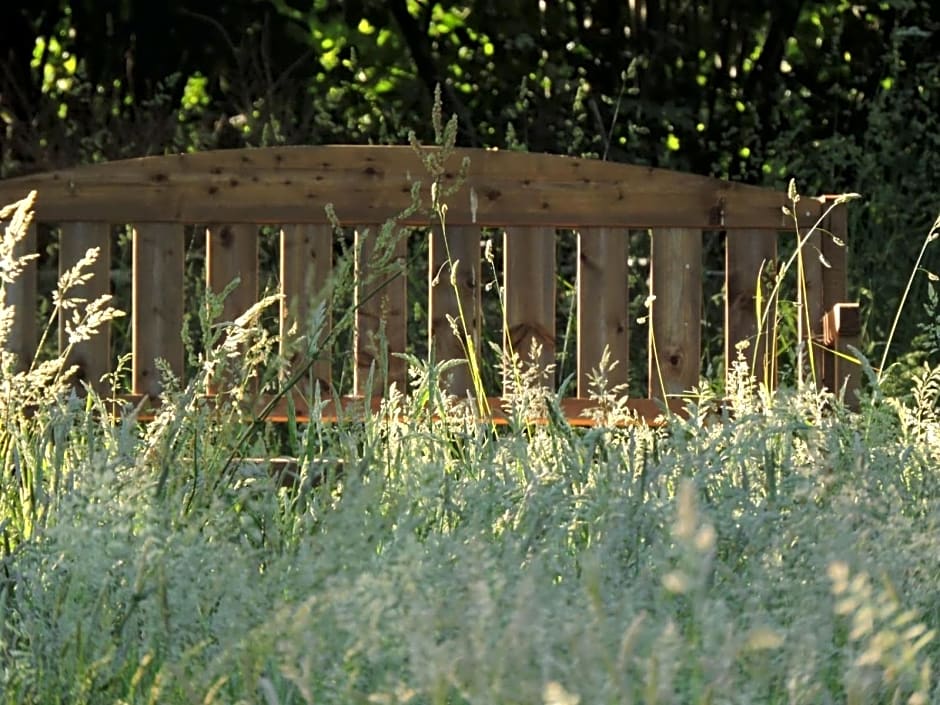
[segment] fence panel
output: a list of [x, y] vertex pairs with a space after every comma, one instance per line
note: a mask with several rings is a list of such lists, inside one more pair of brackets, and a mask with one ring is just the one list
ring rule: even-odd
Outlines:
[[699, 384], [701, 367], [702, 275], [702, 234], [700, 230], [675, 228], [653, 230], [651, 253], [651, 293], [654, 297], [650, 319], [652, 330], [649, 371], [649, 396], [661, 399], [684, 393]]
[[176, 376], [183, 376], [184, 351], [181, 334], [184, 308], [184, 272], [185, 234], [182, 225], [167, 223], [139, 223], [133, 227], [132, 262], [132, 390], [134, 394], [157, 396], [162, 392], [159, 373], [155, 363], [156, 359], [164, 359]]
[[537, 361], [542, 369], [555, 362], [555, 229], [543, 227], [524, 228], [516, 227], [504, 231], [504, 289], [506, 324], [507, 329], [504, 333], [504, 351], [513, 351], [522, 360], [528, 362], [532, 341], [541, 345], [541, 355]]
[[578, 397], [588, 397], [589, 375], [601, 360], [605, 347], [609, 348], [610, 360], [618, 363], [608, 374], [609, 389], [627, 383], [629, 375], [629, 347], [630, 337], [628, 271], [629, 243], [629, 229], [596, 228], [580, 230], [578, 238], [577, 277], [578, 312], [578, 382]]
[[[433, 229], [430, 236], [429, 273], [429, 349], [434, 350], [435, 360], [467, 359], [470, 353], [464, 336], [468, 336], [476, 362], [480, 362], [480, 349], [482, 314], [481, 289], [481, 238], [479, 228], [465, 227], [448, 227], [445, 232], [438, 226]], [[466, 364], [450, 370], [447, 391], [461, 398], [474, 390], [470, 365]], [[456, 321], [459, 337], [454, 332], [448, 316]]]
[[[90, 248], [99, 248], [98, 257], [90, 268], [85, 271], [93, 275], [87, 283], [78, 285], [65, 294], [66, 298], [79, 298], [92, 301], [110, 293], [110, 225], [102, 222], [74, 222], [61, 224], [59, 260], [60, 275], [78, 263]], [[68, 356], [67, 365], [78, 365], [76, 380], [89, 383], [99, 394], [107, 391], [100, 378], [111, 370], [110, 357], [110, 324], [105, 324], [89, 340], [74, 344]], [[59, 319], [59, 347], [63, 352], [69, 344], [65, 320], [72, 320], [76, 314], [80, 319], [84, 313], [84, 305], [75, 309], [61, 312]]]

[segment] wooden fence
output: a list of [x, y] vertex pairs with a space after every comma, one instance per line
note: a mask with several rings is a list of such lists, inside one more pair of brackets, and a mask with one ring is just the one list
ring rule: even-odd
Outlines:
[[[472, 335], [479, 340], [482, 312], [481, 229], [498, 228], [503, 232], [503, 267], [507, 344], [525, 352], [533, 338], [542, 345], [546, 362], [555, 358], [555, 244], [559, 229], [577, 239], [577, 397], [564, 400], [565, 415], [576, 421], [585, 411], [588, 376], [606, 346], [621, 363], [612, 373], [612, 384], [626, 381], [631, 335], [649, 335], [660, 365], [651, 360], [647, 395], [630, 402], [642, 416], [655, 417], [664, 394], [673, 402], [700, 381], [703, 297], [702, 232], [726, 232], [724, 341], [726, 360], [740, 340], [767, 345], [767, 328], [760, 339], [754, 300], [759, 271], [777, 258], [778, 236], [795, 236], [787, 194], [688, 174], [585, 159], [493, 151], [457, 150], [445, 164], [441, 187], [453, 185], [465, 156], [470, 164], [460, 189], [447, 198], [446, 235], [428, 214], [430, 177], [421, 157], [408, 147], [328, 146], [221, 151], [126, 160], [0, 181], [0, 203], [12, 202], [37, 189], [36, 221], [59, 226], [59, 270], [76, 262], [90, 246], [102, 248], [95, 276], [82, 293], [90, 298], [109, 291], [111, 226], [128, 223], [132, 229], [132, 394], [158, 397], [161, 389], [155, 360], [162, 358], [179, 374], [183, 369], [184, 228], [198, 225], [206, 230], [206, 284], [216, 292], [238, 276], [241, 282], [225, 303], [224, 319], [232, 320], [258, 299], [258, 226], [280, 227], [281, 333], [287, 331], [293, 316], [302, 320], [333, 268], [334, 230], [324, 208], [330, 203], [343, 227], [372, 231], [411, 204], [413, 182], [420, 179], [422, 207], [400, 219], [401, 225], [429, 228], [428, 338], [438, 360], [465, 357], [447, 319], [462, 307]], [[811, 341], [822, 383], [831, 389], [856, 385], [858, 372], [838, 354], [858, 333], [857, 306], [846, 303], [845, 250], [823, 231], [847, 242], [844, 206], [836, 206], [826, 218], [827, 198], [800, 200], [796, 217], [803, 232], [824, 218], [806, 245], [804, 303], [811, 326], [800, 335]], [[354, 394], [361, 394], [373, 357], [372, 336], [381, 326], [391, 353], [408, 349], [406, 279], [399, 275], [358, 308], [354, 341]], [[650, 281], [652, 325], [641, 326], [629, 316], [628, 233], [639, 229], [651, 231]], [[36, 346], [37, 273], [34, 265], [7, 295], [18, 306], [11, 347], [29, 358]], [[112, 364], [107, 331], [73, 351], [82, 377], [95, 385]], [[406, 371], [402, 359], [390, 357], [388, 378], [403, 389]], [[464, 396], [471, 383], [465, 367], [451, 377], [451, 391]], [[435, 287], [429, 283], [446, 268], [448, 254], [460, 263], [453, 288], [446, 270]], [[364, 238], [357, 275], [366, 276], [373, 239]], [[333, 378], [329, 360], [317, 362], [314, 374], [326, 384]], [[35, 225], [24, 248], [36, 248]], [[393, 255], [405, 261], [404, 240]]]

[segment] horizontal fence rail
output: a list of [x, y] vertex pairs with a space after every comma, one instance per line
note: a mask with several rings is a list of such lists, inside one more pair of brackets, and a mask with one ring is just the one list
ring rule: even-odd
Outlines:
[[[484, 322], [482, 244], [493, 228], [502, 234], [503, 349], [525, 353], [537, 343], [542, 366], [556, 361], [556, 240], [576, 236], [576, 396], [562, 402], [566, 415], [575, 422], [589, 409], [588, 385], [605, 349], [618, 364], [608, 376], [610, 385], [627, 383], [631, 337], [641, 331], [650, 338], [646, 393], [630, 402], [638, 414], [651, 420], [660, 413], [659, 399], [679, 409], [679, 398], [699, 383], [702, 373], [703, 233], [725, 232], [723, 356], [726, 370], [743, 340], [766, 362], [758, 377], [776, 379], [775, 355], [763, 355], [775, 338], [770, 324], [758, 320], [755, 302], [760, 274], [776, 267], [779, 234], [820, 226], [808, 241], [805, 276], [799, 304], [808, 310], [809, 330], [800, 315], [800, 337], [810, 341], [821, 383], [834, 391], [857, 384], [858, 371], [846, 354], [858, 334], [857, 306], [847, 303], [845, 249], [823, 231], [847, 242], [844, 206], [831, 207], [826, 198], [800, 200], [794, 217], [783, 211], [792, 205], [781, 192], [692, 175], [586, 159], [481, 150], [454, 150], [439, 175], [438, 193], [447, 193], [445, 227], [430, 214], [429, 148], [420, 154], [411, 148], [334, 146], [267, 148], [152, 157], [100, 164], [0, 181], [0, 203], [14, 202], [36, 189], [36, 223], [59, 228], [59, 271], [74, 265], [91, 246], [101, 248], [94, 278], [78, 293], [89, 300], [108, 292], [113, 226], [129, 226], [132, 240], [131, 309], [132, 395], [157, 399], [161, 392], [158, 359], [182, 376], [187, 253], [186, 232], [194, 226], [205, 232], [205, 285], [216, 292], [239, 280], [225, 301], [221, 320], [232, 321], [259, 300], [259, 228], [278, 230], [277, 278], [282, 296], [278, 321], [282, 350], [287, 351], [295, 322], [307, 320], [333, 274], [336, 228], [355, 232], [356, 322], [351, 348], [354, 398], [394, 383], [402, 390], [407, 385], [405, 360], [392, 354], [408, 351], [407, 238], [400, 238], [385, 258], [399, 269], [373, 290], [367, 290], [380, 225], [392, 217], [402, 226], [421, 228], [427, 240], [427, 340], [437, 360], [466, 359], [470, 347], [479, 356]], [[37, 272], [35, 262], [6, 295], [18, 308], [9, 347], [26, 360], [36, 347]], [[630, 233], [639, 229], [651, 232], [648, 323], [643, 329], [630, 314]], [[95, 386], [112, 369], [108, 330], [71, 351], [81, 379]], [[313, 365], [312, 375], [329, 397], [336, 391], [333, 366], [327, 355]], [[463, 398], [474, 391], [469, 365], [452, 372], [447, 390]], [[375, 363], [384, 344], [388, 354], [387, 377], [377, 376]], [[26, 252], [37, 248], [35, 224], [22, 247]], [[504, 413], [498, 394], [488, 406], [496, 418]], [[460, 318], [468, 339], [455, 337], [452, 325]], [[310, 389], [294, 402], [303, 418]], [[273, 419], [287, 417], [286, 402], [273, 410]]]

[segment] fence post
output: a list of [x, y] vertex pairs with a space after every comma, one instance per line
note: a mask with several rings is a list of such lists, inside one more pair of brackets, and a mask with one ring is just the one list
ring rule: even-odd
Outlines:
[[827, 347], [825, 358], [824, 378], [829, 389], [838, 394], [844, 389], [844, 399], [847, 406], [857, 410], [859, 401], [857, 395], [860, 384], [861, 371], [859, 363], [853, 361], [854, 355], [849, 347], [859, 347], [860, 323], [859, 303], [838, 303], [827, 312], [824, 321], [824, 341]]
[[[837, 394], [846, 387], [845, 402], [851, 406], [856, 406], [856, 394], [860, 373], [857, 363], [853, 363], [847, 345], [857, 345], [860, 330], [857, 304], [847, 303], [847, 210], [845, 204], [837, 202], [838, 196], [824, 196], [819, 199], [829, 211], [804, 245], [805, 293], [802, 286], [798, 292], [799, 310], [799, 338], [813, 354], [817, 385]], [[801, 382], [804, 370], [801, 365]]]

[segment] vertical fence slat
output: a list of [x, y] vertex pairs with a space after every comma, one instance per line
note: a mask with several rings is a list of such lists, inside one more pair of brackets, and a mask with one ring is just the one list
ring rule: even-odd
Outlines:
[[[407, 256], [407, 240], [403, 235], [397, 238], [390, 251], [379, 251], [375, 242], [376, 232], [356, 231], [356, 298], [357, 312], [354, 339], [355, 356], [354, 373], [354, 387], [357, 394], [365, 394], [372, 363], [376, 362], [373, 394], [382, 394], [392, 382], [401, 391], [405, 391], [407, 383], [407, 366], [405, 361], [393, 354], [407, 351], [407, 279], [403, 271]], [[382, 379], [381, 361], [376, 356], [381, 353], [383, 336], [388, 350], [388, 379]], [[397, 267], [400, 273], [396, 274], [392, 270]], [[379, 266], [387, 259], [387, 266]]]
[[[770, 297], [774, 284], [773, 274], [776, 263], [778, 234], [774, 231], [728, 231], [726, 239], [725, 328], [724, 354], [726, 378], [737, 355], [736, 345], [745, 340], [750, 344], [743, 353], [752, 374], [761, 382], [772, 388], [776, 386], [777, 368], [773, 345], [775, 338], [774, 303]], [[758, 282], [762, 292], [759, 312], [757, 294]]]
[[[232, 322], [258, 301], [258, 226], [251, 224], [213, 224], [206, 228], [206, 281], [208, 289], [215, 294], [221, 293], [236, 277], [240, 282], [229, 294], [224, 302], [221, 322]], [[220, 390], [211, 383], [208, 392], [214, 393]]]
[[600, 361], [605, 347], [609, 348], [610, 360], [618, 363], [608, 374], [608, 388], [627, 383], [629, 375], [629, 301], [628, 278], [629, 230], [599, 228], [582, 230], [578, 237], [577, 281], [578, 305], [578, 397], [588, 396], [590, 374]]
[[655, 299], [652, 304], [651, 320], [652, 324], [649, 363], [649, 392], [651, 397], [660, 398], [685, 392], [699, 383], [701, 360], [702, 284], [702, 234], [700, 230], [686, 229], [657, 229], [652, 232], [651, 292]]
[[207, 227], [206, 253], [207, 285], [210, 290], [217, 294], [222, 292], [235, 278], [239, 278], [239, 284], [228, 296], [225, 301], [221, 320], [228, 322], [232, 321], [242, 314], [258, 300], [258, 226], [250, 224], [215, 224]]
[[[283, 296], [280, 306], [280, 337], [282, 355], [290, 341], [288, 333], [292, 326], [297, 325], [299, 335], [328, 335], [331, 325], [330, 300], [326, 300], [327, 308], [323, 331], [309, 331], [309, 319], [314, 307], [320, 304], [322, 295], [329, 295], [325, 290], [332, 272], [332, 257], [333, 231], [331, 226], [313, 225], [287, 225], [282, 228], [280, 243], [280, 292]], [[311, 369], [312, 379], [321, 382], [327, 395], [332, 388], [332, 368], [329, 350], [321, 358], [315, 361]]]
[[182, 226], [170, 223], [142, 223], [134, 225], [132, 259], [132, 393], [157, 397], [161, 391], [160, 375], [155, 363], [157, 359], [164, 359], [176, 376], [182, 376], [184, 355], [181, 333], [183, 316], [184, 266], [185, 234]]
[[[14, 317], [11, 337], [7, 344], [7, 349], [17, 356], [20, 369], [27, 369], [35, 354], [38, 342], [37, 311], [37, 293], [38, 265], [35, 258], [28, 263], [15, 281], [7, 285], [6, 304], [14, 307]], [[28, 229], [24, 237], [16, 246], [13, 253], [14, 257], [20, 257], [37, 252], [37, 227], [34, 221]]]
[[533, 340], [543, 347], [538, 363], [543, 368], [555, 362], [555, 229], [540, 227], [526, 228], [520, 227], [507, 230], [504, 236], [504, 284], [508, 339], [504, 341], [504, 351], [508, 348], [515, 352], [521, 360], [528, 362], [530, 349]]
[[[61, 225], [59, 261], [60, 274], [77, 263], [90, 248], [99, 247], [98, 258], [89, 270], [93, 275], [89, 282], [74, 288], [65, 295], [69, 298], [80, 297], [90, 302], [110, 292], [110, 224], [98, 222], [72, 222]], [[74, 380], [88, 382], [99, 394], [107, 391], [100, 378], [111, 370], [110, 357], [110, 324], [105, 324], [89, 340], [75, 344], [68, 358], [68, 364], [79, 366]], [[63, 350], [69, 345], [64, 321], [72, 316], [73, 311], [66, 311], [59, 321], [59, 350]]]
[[[429, 277], [429, 348], [433, 350], [437, 360], [466, 359], [469, 351], [465, 349], [464, 328], [471, 341], [477, 362], [479, 362], [482, 319], [480, 229], [468, 227], [449, 227], [445, 232], [437, 225], [430, 234]], [[450, 370], [447, 391], [463, 399], [474, 390], [470, 365], [466, 364]], [[447, 316], [456, 320], [460, 337], [455, 334]], [[451, 268], [452, 264], [456, 266], [455, 274]]]

